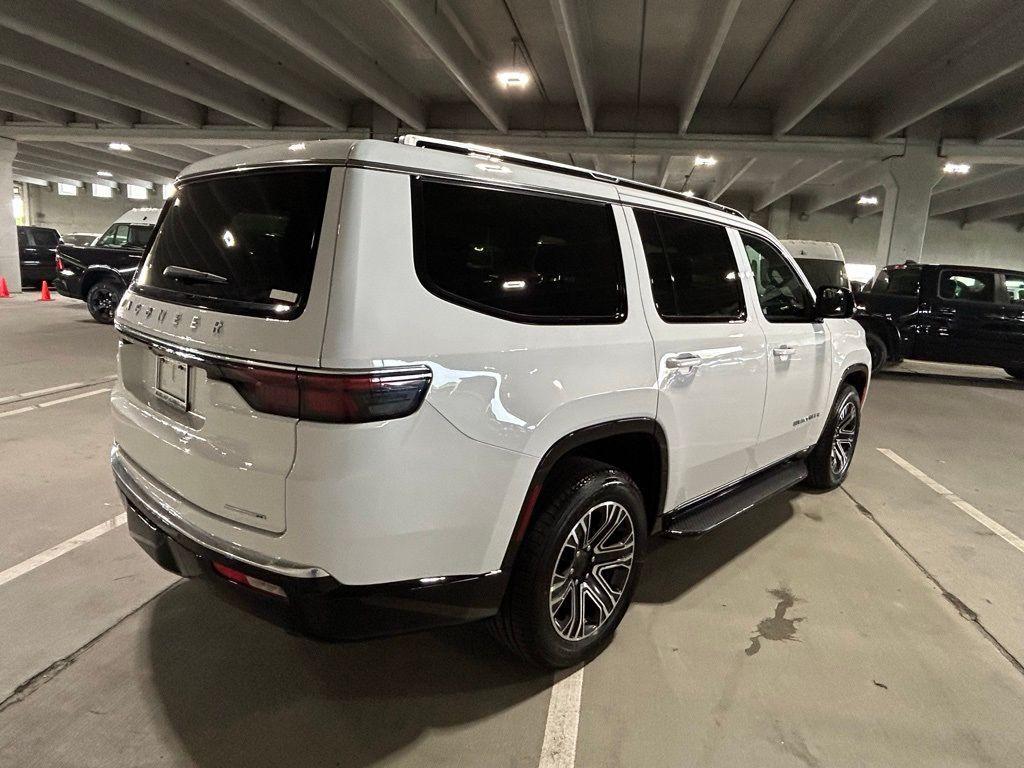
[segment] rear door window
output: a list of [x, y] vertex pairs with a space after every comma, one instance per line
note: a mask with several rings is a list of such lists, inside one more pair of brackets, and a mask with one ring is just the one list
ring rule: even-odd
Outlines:
[[187, 305], [202, 306], [226, 312], [289, 319], [300, 314], [310, 287], [331, 169], [320, 167], [249, 173], [184, 182], [165, 208], [136, 282], [138, 293]]
[[1016, 273], [1005, 273], [1005, 289], [1007, 296], [1007, 302], [1016, 305], [1024, 305], [1024, 274]]
[[30, 231], [33, 242], [36, 246], [46, 248], [55, 248], [58, 244], [59, 240], [59, 236], [55, 230], [40, 228], [34, 228]]
[[668, 322], [696, 322], [742, 320], [746, 316], [736, 259], [727, 231], [723, 226], [674, 215], [636, 209], [634, 213], [642, 238], [655, 304], [659, 315]]
[[940, 275], [939, 286], [940, 296], [944, 299], [995, 303], [995, 273], [966, 270], [943, 270]]
[[441, 298], [473, 310], [515, 321], [550, 324], [611, 323], [622, 321], [626, 315], [624, 272], [620, 244], [611, 206], [607, 203], [425, 179], [412, 179], [415, 268], [423, 286]]

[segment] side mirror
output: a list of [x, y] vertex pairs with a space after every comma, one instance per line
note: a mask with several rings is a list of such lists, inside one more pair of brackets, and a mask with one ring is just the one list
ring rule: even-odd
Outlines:
[[818, 291], [814, 313], [816, 321], [828, 318], [848, 318], [853, 316], [855, 302], [853, 294], [848, 288], [834, 286], [823, 286]]

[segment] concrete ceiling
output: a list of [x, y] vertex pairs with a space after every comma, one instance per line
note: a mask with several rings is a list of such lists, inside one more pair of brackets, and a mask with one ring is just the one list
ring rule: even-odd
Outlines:
[[[332, 0], [5, 0], [0, 6], [0, 135], [19, 141], [15, 172], [25, 178], [92, 182], [101, 167], [118, 183], [166, 184], [188, 162], [229, 149], [273, 141], [423, 132], [506, 147], [697, 193], [756, 210], [790, 194], [809, 212], [836, 206], [854, 212], [853, 198], [865, 192], [882, 195], [883, 159], [902, 152], [902, 130], [928, 116], [942, 125], [941, 155], [976, 165], [970, 177], [955, 182], [978, 190], [948, 189], [933, 213], [973, 221], [1023, 214], [1024, 177], [1014, 174], [987, 180], [985, 175], [1024, 164], [1024, 3], [1011, 0]], [[494, 75], [515, 65], [532, 75], [524, 89], [503, 88]], [[714, 155], [717, 166], [694, 168], [696, 154]], [[110, 140], [131, 144], [128, 154], [106, 149]]]

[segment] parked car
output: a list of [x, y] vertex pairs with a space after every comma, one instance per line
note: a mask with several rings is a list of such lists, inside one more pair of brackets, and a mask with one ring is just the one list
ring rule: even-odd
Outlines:
[[57, 262], [58, 274], [55, 284], [58, 291], [65, 296], [85, 301], [91, 316], [100, 323], [113, 323], [114, 311], [125, 289], [134, 277], [160, 213], [158, 208], [136, 208], [128, 211], [111, 224], [104, 234], [88, 245], [76, 245], [65, 242], [57, 247]]
[[61, 236], [55, 229], [35, 226], [17, 226], [21, 281], [22, 285], [38, 285], [44, 281], [53, 282], [57, 274], [56, 261], [57, 246]]
[[406, 136], [399, 142], [337, 140], [248, 150], [202, 161], [185, 169], [140, 270], [118, 307], [119, 378], [112, 394], [115, 438], [111, 462], [136, 541], [164, 568], [270, 604], [309, 634], [348, 639], [487, 618], [506, 645], [530, 661], [564, 667], [596, 654], [610, 638], [632, 598], [650, 535], [701, 535], [800, 480], [822, 489], [842, 484], [854, 453], [870, 358], [846, 288], [814, 290], [770, 233], [730, 209], [592, 171], [454, 142]]
[[847, 275], [843, 251], [838, 243], [822, 241], [796, 240], [782, 240], [781, 243], [797, 262], [815, 290], [825, 286], [841, 286], [849, 289], [852, 285]]
[[61, 235], [62, 242], [71, 245], [85, 246], [86, 245], [92, 245], [95, 240], [100, 236], [98, 233], [73, 233]]
[[882, 268], [858, 296], [857, 321], [863, 325], [875, 370], [889, 362], [911, 359], [996, 366], [1018, 379], [1024, 379], [1024, 271], [990, 268], [908, 263]]

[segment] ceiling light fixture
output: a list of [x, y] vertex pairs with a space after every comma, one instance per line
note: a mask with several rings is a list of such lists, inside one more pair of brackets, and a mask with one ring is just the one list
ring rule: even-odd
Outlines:
[[111, 150], [118, 151], [127, 152], [131, 151], [131, 147], [127, 143], [117, 142], [110, 142], [107, 147]]
[[699, 155], [695, 157], [695, 166], [700, 167], [714, 167], [717, 163], [717, 159], [712, 156], [699, 156]]
[[307, 147], [304, 142], [297, 142], [289, 145], [288, 150], [293, 151], [299, 151], [303, 150]]
[[96, 175], [103, 177], [112, 177], [113, 175], [111, 172], [103, 170], [97, 170]]
[[961, 163], [947, 162], [943, 168], [943, 173], [958, 175], [964, 175], [970, 172], [971, 168], [971, 165], [967, 163]]
[[683, 196], [689, 198], [695, 197], [695, 192], [691, 190], [684, 190], [682, 193]]
[[512, 39], [513, 48], [512, 65], [511, 69], [499, 71], [496, 75], [498, 81], [504, 87], [523, 88], [530, 83], [530, 73], [524, 69], [520, 69], [518, 65], [518, 49], [520, 42], [516, 37]]
[[867, 206], [872, 205], [878, 205], [878, 197], [876, 196], [861, 195], [857, 201], [857, 205]]

